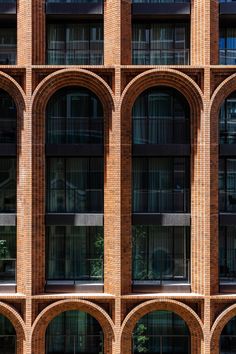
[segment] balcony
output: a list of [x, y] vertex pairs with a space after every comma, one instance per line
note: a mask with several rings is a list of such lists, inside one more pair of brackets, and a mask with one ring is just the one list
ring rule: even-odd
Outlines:
[[170, 0], [166, 1], [162, 0], [133, 0], [132, 5], [132, 15], [137, 17], [140, 16], [149, 16], [154, 17], [163, 16], [174, 16], [180, 18], [190, 17], [191, 5], [191, 0]]
[[223, 49], [219, 51], [219, 64], [222, 65], [236, 65], [236, 49]]
[[16, 0], [0, 0], [0, 15], [16, 15]]
[[236, 1], [234, 0], [219, 0], [220, 6], [219, 4], [219, 9], [220, 15], [224, 16], [225, 15], [227, 17], [231, 16], [232, 18], [232, 15], [236, 15]]

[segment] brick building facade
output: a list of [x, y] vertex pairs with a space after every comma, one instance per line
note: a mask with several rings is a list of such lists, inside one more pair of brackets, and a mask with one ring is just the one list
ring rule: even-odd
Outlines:
[[[4, 322], [0, 335], [0, 352], [4, 354], [37, 354], [66, 353], [66, 341], [48, 344], [48, 327], [57, 316], [72, 311], [87, 313], [101, 327], [103, 348], [78, 350], [75, 340], [86, 337], [73, 335], [73, 349], [67, 353], [128, 354], [142, 352], [135, 343], [134, 333], [138, 321], [150, 313], [174, 314], [185, 323], [189, 344], [183, 354], [216, 354], [235, 353], [234, 332], [224, 328], [236, 315], [236, 263], [234, 241], [236, 237], [236, 185], [234, 181], [236, 150], [234, 138], [234, 123], [236, 111], [236, 2], [230, 1], [204, 0], [133, 2], [126, 0], [85, 1], [81, 2], [31, 0], [8, 1], [0, 1], [0, 106], [8, 112], [0, 118], [0, 176], [2, 180], [0, 207], [0, 314]], [[86, 228], [86, 237], [93, 241], [93, 228], [100, 228], [104, 241], [104, 257], [97, 255], [97, 238], [93, 253], [77, 256], [83, 244], [71, 243], [67, 263], [60, 267], [60, 257], [72, 232], [75, 238], [81, 228]], [[84, 141], [74, 136], [75, 122], [68, 128], [61, 128], [53, 119], [61, 116], [74, 118], [71, 107], [78, 97], [88, 97], [90, 128], [81, 128]], [[157, 129], [150, 123], [141, 122], [143, 116], [163, 118], [163, 114], [151, 112], [152, 99], [162, 103], [167, 96], [172, 102], [172, 112], [167, 114], [173, 133], [168, 143], [165, 125], [160, 140], [149, 136]], [[172, 237], [171, 255], [168, 246], [162, 246], [152, 255], [151, 234], [166, 233]], [[173, 181], [166, 187], [150, 186], [156, 179], [162, 165], [169, 166]], [[81, 171], [83, 162], [87, 164], [86, 173], [95, 173], [96, 181], [90, 178], [87, 187], [76, 186], [74, 175], [82, 177]], [[147, 186], [139, 186], [138, 174], [142, 172], [141, 163], [146, 166], [145, 180], [154, 172], [154, 180]], [[93, 120], [100, 108], [102, 112], [102, 139], [98, 127], [92, 128]], [[75, 248], [74, 262], [86, 257], [80, 269], [70, 265], [70, 251]], [[137, 102], [141, 96], [149, 107], [142, 115]], [[184, 246], [181, 252], [173, 245], [178, 236]], [[143, 344], [144, 350], [152, 340], [147, 330]], [[187, 138], [175, 133], [184, 130], [188, 121]], [[16, 239], [14, 248], [8, 241], [15, 232]], [[12, 325], [11, 336], [3, 329]], [[91, 331], [91, 342], [96, 343], [96, 335]], [[65, 113], [60, 112], [60, 103], [64, 102]], [[222, 334], [229, 337], [225, 348]], [[58, 251], [60, 236], [65, 242]], [[97, 183], [102, 175], [104, 183], [101, 187]], [[158, 353], [174, 353], [159, 348]], [[153, 191], [160, 193], [153, 202]], [[143, 236], [139, 247], [134, 243]], [[68, 134], [67, 141], [63, 140], [66, 129]], [[15, 171], [15, 177], [9, 178], [11, 171]], [[66, 177], [59, 177], [61, 169]], [[170, 193], [171, 203], [165, 196]], [[149, 129], [148, 138], [143, 132]], [[169, 172], [165, 169], [164, 181]], [[134, 118], [141, 121], [135, 125]]]

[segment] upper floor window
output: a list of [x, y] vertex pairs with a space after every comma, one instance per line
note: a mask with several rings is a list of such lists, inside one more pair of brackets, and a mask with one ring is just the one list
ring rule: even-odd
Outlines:
[[47, 29], [47, 63], [53, 65], [99, 65], [103, 64], [103, 22], [95, 23], [87, 23], [49, 23]]
[[168, 281], [185, 282], [189, 282], [190, 270], [190, 227], [175, 227], [147, 225], [138, 225], [133, 227], [133, 281], [156, 281], [160, 283]]
[[92, 92], [84, 88], [63, 88], [57, 92], [51, 97], [47, 106], [47, 133], [46, 140], [48, 144], [103, 144], [103, 109], [100, 101]]
[[101, 0], [47, 0], [47, 3], [80, 3], [89, 4], [96, 3], [100, 3], [103, 1]]
[[4, 143], [11, 144], [16, 144], [16, 119], [17, 115], [16, 108], [15, 104], [12, 98], [6, 91], [2, 90], [0, 90], [0, 144]]
[[132, 115], [133, 121], [133, 144], [189, 144], [190, 137], [189, 120], [189, 106], [184, 97], [174, 89], [163, 87], [158, 87], [147, 90], [138, 97], [133, 107]]
[[16, 32], [16, 27], [1, 27], [0, 30], [0, 65], [9, 65], [16, 64], [17, 45], [16, 44], [17, 42], [16, 37], [17, 39]]
[[235, 65], [236, 63], [236, 27], [223, 27], [220, 29], [219, 48], [219, 64], [224, 65]]
[[236, 212], [236, 159], [234, 158], [221, 158], [219, 161], [219, 208], [221, 212]]
[[0, 352], [3, 353], [12, 354], [16, 354], [16, 333], [15, 329], [9, 319], [2, 315], [0, 315]]
[[46, 331], [46, 338], [45, 342], [46, 346], [45, 353], [50, 354], [66, 353], [75, 354], [83, 353], [96, 354], [103, 354], [103, 331], [98, 321], [92, 316], [85, 312], [73, 310], [74, 311], [65, 311], [55, 317], [49, 324]]
[[51, 226], [47, 228], [47, 253], [46, 257], [47, 271], [47, 280], [64, 280], [76, 282], [77, 281], [86, 281], [99, 282], [103, 281], [103, 227], [68, 226]]
[[227, 97], [221, 107], [220, 114], [219, 126], [220, 132], [220, 144], [236, 144], [236, 92], [232, 93], [228, 98]]
[[133, 24], [132, 47], [133, 64], [144, 65], [182, 65], [189, 64], [189, 50], [190, 46], [189, 41], [189, 27], [187, 23], [147, 23], [139, 22]]
[[222, 225], [219, 229], [219, 267], [220, 279], [221, 283], [224, 282], [235, 282], [236, 278], [236, 227], [234, 226], [229, 226], [223, 227]]
[[16, 228], [13, 226], [0, 226], [0, 283], [9, 282], [15, 282], [16, 262]]
[[47, 211], [50, 212], [75, 213], [103, 213], [103, 158], [48, 158], [47, 163]]
[[[188, 326], [183, 319], [173, 312], [169, 311], [154, 311], [142, 317], [137, 323], [133, 332], [133, 348], [132, 353], [135, 354], [143, 353], [156, 354], [191, 354], [191, 338]], [[143, 340], [139, 340], [141, 336]]]
[[133, 213], [164, 213], [169, 212], [184, 213], [189, 212], [190, 207], [189, 194], [189, 158], [151, 158], [133, 158]]
[[0, 158], [0, 212], [2, 213], [7, 212], [11, 213], [15, 213], [16, 209], [16, 162], [15, 158]]

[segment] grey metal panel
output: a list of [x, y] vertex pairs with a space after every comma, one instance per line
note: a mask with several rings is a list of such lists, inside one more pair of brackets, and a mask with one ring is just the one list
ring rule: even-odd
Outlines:
[[16, 214], [8, 214], [0, 213], [0, 226], [16, 226]]
[[65, 14], [72, 15], [76, 14], [85, 15], [102, 15], [103, 13], [103, 3], [47, 3], [46, 6], [46, 13], [52, 15], [57, 14], [61, 14], [61, 15]]
[[191, 8], [190, 3], [155, 3], [157, 4], [151, 3], [135, 3], [133, 4], [132, 5], [132, 14], [135, 15], [186, 15], [190, 15]]
[[233, 2], [229, 3], [221, 3], [220, 6], [220, 11], [219, 9], [220, 15], [229, 15], [236, 14], [236, 2]]
[[134, 156], [189, 156], [190, 154], [190, 145], [188, 144], [167, 144], [163, 145], [149, 144], [136, 144], [132, 146], [134, 147], [133, 148], [132, 152]]
[[221, 226], [232, 225], [236, 225], [236, 213], [220, 213], [219, 218], [219, 222]]
[[104, 217], [103, 214], [73, 214], [49, 213], [51, 214], [46, 214], [45, 219], [46, 217], [46, 225], [65, 225], [84, 226], [103, 226], [104, 222], [103, 221]]
[[236, 144], [221, 144], [220, 147], [220, 155], [223, 156], [231, 156], [235, 155], [236, 157]]
[[182, 293], [189, 293], [191, 292], [191, 288], [190, 284], [177, 284], [179, 283], [173, 284], [165, 284], [163, 281], [162, 285], [158, 285], [152, 284], [154, 285], [140, 284], [135, 284], [135, 282], [132, 286], [132, 292], [135, 293]]
[[71, 144], [70, 145], [66, 144], [54, 144], [56, 145], [47, 144], [46, 147], [46, 155], [49, 156], [103, 156], [103, 145], [101, 144]]
[[47, 283], [45, 287], [45, 292], [50, 293], [103, 293], [104, 291], [104, 285], [102, 284], [88, 284], [90, 283], [84, 284], [63, 284], [63, 282], [57, 282], [57, 285], [56, 283], [52, 284]]
[[0, 14], [4, 14], [4, 15], [8, 14], [6, 15], [16, 14], [16, 3], [9, 3], [5, 2], [7, 3], [0, 3]]
[[190, 226], [191, 221], [191, 217], [190, 214], [165, 213], [147, 214], [143, 214], [139, 213], [141, 214], [133, 214], [132, 217], [132, 221], [134, 225], [154, 225], [173, 226]]

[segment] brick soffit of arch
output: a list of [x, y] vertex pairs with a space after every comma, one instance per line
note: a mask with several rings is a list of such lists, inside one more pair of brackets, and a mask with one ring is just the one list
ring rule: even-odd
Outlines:
[[183, 94], [186, 98], [194, 115], [199, 113], [203, 108], [203, 93], [199, 87], [190, 77], [183, 73], [173, 69], [166, 69], [159, 68], [155, 69], [152, 69], [140, 74], [130, 81], [124, 90], [121, 97], [120, 105], [122, 112], [126, 114], [128, 109], [130, 111], [137, 97], [144, 91], [149, 88], [156, 86], [166, 86], [174, 88]]
[[26, 101], [25, 94], [22, 88], [21, 87], [12, 77], [5, 73], [0, 71], [0, 88], [6, 91], [13, 99], [16, 105], [19, 116], [26, 108]]
[[0, 302], [0, 314], [8, 318], [14, 327], [16, 332], [17, 337], [17, 341], [21, 341], [25, 340], [26, 337], [25, 332], [25, 324], [23, 320], [19, 314], [14, 308], [9, 305], [2, 302]]
[[175, 300], [167, 299], [158, 299], [154, 300], [147, 301], [137, 306], [128, 314], [123, 322], [120, 333], [120, 337], [121, 347], [125, 347], [124, 343], [131, 340], [132, 333], [137, 321], [145, 315], [154, 311], [163, 310], [171, 311], [175, 313], [181, 317], [185, 321], [189, 328], [192, 337], [199, 338], [197, 339], [202, 340], [204, 335], [203, 325], [200, 319], [196, 313], [188, 306]]
[[115, 340], [115, 335], [114, 324], [112, 320], [108, 314], [99, 306], [89, 301], [85, 300], [62, 300], [54, 303], [46, 307], [36, 318], [32, 327], [31, 336], [32, 341], [42, 338], [45, 334], [47, 327], [52, 320], [54, 318], [63, 312], [72, 310], [76, 310], [85, 312], [89, 314], [97, 320], [101, 326], [103, 330], [104, 336], [110, 341]]
[[34, 92], [32, 97], [31, 104], [33, 114], [41, 114], [45, 111], [47, 103], [49, 99], [55, 92], [64, 87], [73, 86], [81, 86], [86, 88], [90, 90], [97, 95], [101, 102], [102, 102], [105, 114], [110, 114], [111, 111], [114, 110], [114, 95], [111, 89], [107, 83], [100, 77], [94, 73], [84, 69], [62, 69], [51, 74], [44, 78], [40, 84], [36, 88]]

